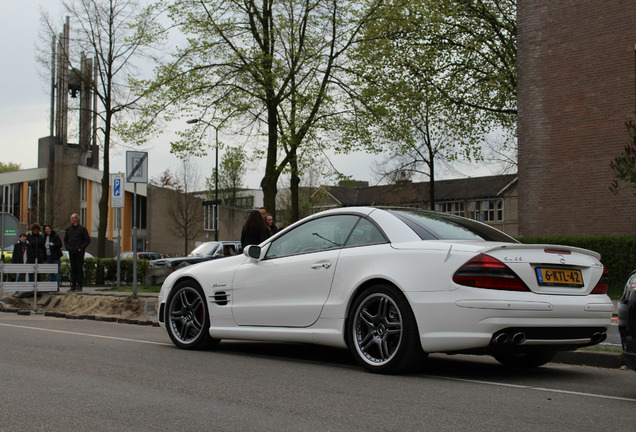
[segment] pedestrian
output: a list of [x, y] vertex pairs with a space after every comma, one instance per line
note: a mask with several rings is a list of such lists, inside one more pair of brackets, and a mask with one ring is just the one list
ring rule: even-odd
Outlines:
[[277, 227], [274, 223], [273, 217], [270, 213], [266, 213], [265, 217], [265, 221], [267, 230], [267, 236], [270, 237], [277, 233], [279, 229]]
[[49, 264], [57, 264], [57, 274], [49, 273], [49, 281], [56, 281], [59, 290], [61, 279], [61, 272], [60, 272], [62, 252], [62, 242], [60, 238], [50, 225], [44, 225], [45, 246], [46, 252], [46, 262]]
[[261, 216], [264, 218], [267, 213], [267, 211], [265, 207], [260, 207], [258, 210]]
[[[27, 235], [24, 233], [19, 234], [19, 239], [16, 243], [13, 248], [12, 263], [21, 264], [25, 264], [31, 262], [31, 249], [27, 239]], [[16, 275], [16, 281], [26, 281], [26, 273], [20, 273]]]
[[84, 274], [83, 267], [85, 251], [91, 240], [87, 230], [79, 222], [79, 214], [73, 213], [70, 218], [71, 224], [66, 230], [64, 238], [64, 244], [69, 254], [69, 258], [71, 270], [70, 278], [71, 282], [70, 292], [76, 291], [81, 292], [83, 287]]
[[[31, 232], [27, 236], [27, 240], [31, 249], [31, 259], [30, 263], [44, 264], [46, 260], [45, 240], [41, 232], [41, 228], [38, 223], [34, 223], [31, 227]], [[39, 277], [38, 280], [42, 280]]]
[[267, 230], [264, 219], [259, 210], [253, 210], [249, 212], [242, 229], [241, 238], [241, 242], [243, 249], [248, 245], [260, 244], [263, 241], [267, 239]]

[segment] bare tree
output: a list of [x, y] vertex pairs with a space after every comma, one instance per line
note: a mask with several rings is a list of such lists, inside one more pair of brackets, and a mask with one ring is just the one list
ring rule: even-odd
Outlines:
[[214, 199], [216, 188], [218, 191], [218, 197], [224, 204], [236, 206], [243, 184], [243, 179], [247, 170], [246, 163], [247, 158], [242, 148], [238, 147], [230, 147], [225, 152], [220, 163], [218, 177], [218, 186], [215, 182], [217, 177], [214, 169], [211, 177], [206, 179], [206, 186], [208, 191], [208, 198]]
[[[94, 144], [101, 139], [103, 176], [101, 182], [101, 194], [99, 202], [98, 256], [105, 257], [105, 244], [108, 221], [108, 211], [110, 160], [110, 149], [113, 144], [116, 127], [120, 114], [133, 107], [136, 101], [129, 90], [127, 81], [130, 75], [137, 72], [134, 63], [136, 59], [143, 58], [149, 45], [148, 35], [152, 33], [154, 21], [144, 10], [140, 9], [138, 2], [133, 0], [70, 0], [63, 3], [64, 14], [70, 17], [71, 25], [70, 49], [66, 59], [71, 73], [80, 73], [79, 69], [70, 66], [80, 59], [92, 58], [95, 76], [89, 79], [91, 89], [99, 102], [97, 110], [93, 115], [97, 116], [98, 122]], [[55, 35], [53, 23], [47, 16], [42, 16], [46, 26]]]
[[184, 255], [187, 255], [190, 249], [189, 242], [197, 237], [203, 229], [203, 209], [201, 199], [191, 194], [196, 190], [200, 181], [200, 174], [195, 164], [186, 159], [182, 161], [180, 168], [176, 176], [176, 183], [170, 193], [171, 195], [168, 210], [168, 215], [172, 232], [178, 237], [183, 239], [184, 243]]

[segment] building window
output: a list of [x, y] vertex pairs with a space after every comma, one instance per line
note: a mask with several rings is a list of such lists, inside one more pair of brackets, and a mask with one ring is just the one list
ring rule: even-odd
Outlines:
[[464, 202], [456, 201], [458, 202], [444, 202], [435, 204], [435, 210], [439, 212], [451, 214], [461, 216], [465, 216], [464, 209]]
[[80, 198], [80, 202], [85, 203], [87, 202], [88, 190], [88, 183], [86, 179], [81, 179], [80, 190], [80, 194], [81, 194]]
[[204, 207], [204, 230], [209, 231], [214, 231], [215, 229], [215, 214], [216, 206], [212, 205], [207, 205], [205, 206]]
[[254, 196], [245, 196], [243, 197], [237, 197], [233, 199], [229, 199], [223, 200], [225, 204], [233, 206], [247, 209], [251, 209], [254, 208]]
[[79, 213], [80, 219], [80, 224], [85, 227], [87, 226], [87, 209], [85, 208], [80, 208], [80, 215]]
[[469, 218], [479, 221], [482, 221], [482, 217], [480, 209], [480, 203], [477, 201], [470, 201], [469, 204]]
[[486, 200], [481, 202], [481, 204], [483, 219], [481, 220], [488, 222], [493, 222], [496, 220], [495, 217], [495, 212], [496, 202], [491, 200]]
[[472, 219], [485, 222], [500, 222], [504, 220], [504, 203], [503, 199], [494, 200], [472, 201], [469, 204], [469, 217]]
[[139, 229], [147, 229], [146, 223], [147, 213], [147, 201], [146, 197], [137, 194], [136, 207], [136, 213], [133, 226], [137, 227]]
[[19, 197], [20, 197], [21, 184], [15, 184], [11, 185], [7, 185], [3, 186], [2, 191], [1, 203], [2, 207], [1, 211], [12, 214], [19, 219], [20, 213], [20, 201]]

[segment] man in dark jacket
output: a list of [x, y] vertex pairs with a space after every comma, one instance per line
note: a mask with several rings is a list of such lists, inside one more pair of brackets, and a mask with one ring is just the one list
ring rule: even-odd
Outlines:
[[70, 216], [71, 224], [66, 230], [64, 238], [64, 244], [69, 253], [69, 258], [71, 269], [71, 286], [69, 291], [77, 291], [81, 292], [83, 287], [83, 264], [85, 251], [91, 240], [87, 230], [79, 222], [79, 215], [75, 213]]
[[[32, 262], [31, 249], [27, 240], [27, 235], [23, 233], [20, 234], [18, 242], [14, 245], [12, 259], [12, 263], [20, 264], [24, 264]], [[16, 281], [26, 281], [26, 273], [24, 274], [17, 274]]]

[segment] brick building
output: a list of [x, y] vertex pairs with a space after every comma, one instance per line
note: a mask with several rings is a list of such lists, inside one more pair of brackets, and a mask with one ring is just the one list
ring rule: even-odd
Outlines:
[[631, 191], [626, 190], [615, 196], [610, 193], [609, 186], [614, 177], [609, 165], [611, 160], [622, 151], [629, 140], [625, 126], [626, 121], [635, 119], [636, 97], [636, 8], [631, 0], [598, 1], [594, 0], [526, 0], [517, 3], [518, 45], [518, 62], [519, 234], [524, 236], [545, 235], [609, 235], [636, 234], [636, 198]]
[[[518, 195], [516, 175], [492, 176], [435, 181], [435, 190], [436, 202], [433, 209], [440, 212], [453, 214], [481, 221], [503, 231], [512, 236], [518, 236]], [[430, 182], [415, 183], [408, 181], [402, 181], [392, 185], [370, 186], [365, 182], [343, 186], [322, 186], [311, 194], [312, 210], [315, 212], [337, 207], [356, 206], [398, 206], [403, 207], [430, 208], [429, 197]]]

